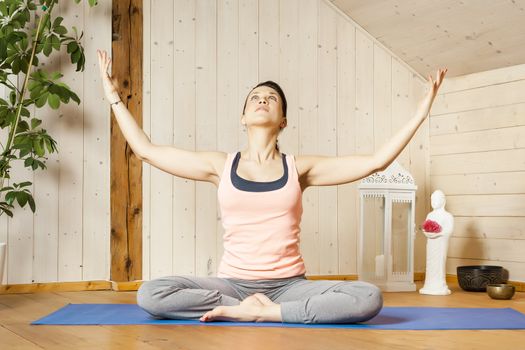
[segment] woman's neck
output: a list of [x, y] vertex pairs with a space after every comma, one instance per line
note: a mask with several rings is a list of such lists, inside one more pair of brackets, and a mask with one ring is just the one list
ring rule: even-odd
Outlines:
[[272, 160], [279, 159], [281, 156], [280, 152], [276, 149], [275, 144], [276, 146], [277, 135], [273, 135], [268, 133], [255, 133], [253, 132], [249, 134], [248, 145], [247, 149], [241, 152], [242, 159], [255, 162], [259, 164], [265, 163]]

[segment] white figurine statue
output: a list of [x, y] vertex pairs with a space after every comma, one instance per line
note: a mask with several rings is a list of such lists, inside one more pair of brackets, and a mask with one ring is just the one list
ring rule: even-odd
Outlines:
[[433, 295], [449, 295], [451, 292], [446, 283], [446, 270], [445, 268], [447, 256], [447, 251], [449, 238], [453, 231], [454, 225], [454, 219], [452, 215], [444, 209], [446, 201], [444, 193], [439, 190], [435, 190], [431, 196], [431, 205], [434, 210], [428, 214], [425, 223], [430, 225], [423, 225], [432, 228], [436, 223], [439, 225], [434, 232], [430, 232], [423, 230], [423, 232], [427, 238], [426, 261], [426, 271], [425, 280], [423, 288], [419, 290], [419, 293]]

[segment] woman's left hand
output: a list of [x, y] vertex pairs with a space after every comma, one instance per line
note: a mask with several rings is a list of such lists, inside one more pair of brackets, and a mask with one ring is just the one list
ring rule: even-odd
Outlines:
[[436, 79], [434, 82], [432, 75], [429, 74], [427, 81], [429, 86], [428, 91], [426, 95], [420, 103], [418, 107], [418, 112], [419, 118], [425, 119], [427, 117], [434, 100], [447, 72], [447, 68], [442, 69], [440, 68], [437, 72]]
[[437, 70], [436, 78], [435, 82], [431, 74], [428, 75], [428, 79], [427, 79], [429, 87], [429, 90], [427, 95], [427, 99], [430, 99], [430, 103], [431, 105], [433, 101], [436, 96], [439, 89], [441, 85], [448, 70], [447, 68], [441, 69], [441, 68]]

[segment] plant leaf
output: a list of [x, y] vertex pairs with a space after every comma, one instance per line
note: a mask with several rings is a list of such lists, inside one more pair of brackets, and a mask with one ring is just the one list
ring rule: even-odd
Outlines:
[[26, 205], [28, 198], [26, 193], [21, 191], [22, 192], [18, 192], [16, 196], [17, 202], [19, 203], [20, 207], [24, 207]]
[[65, 19], [62, 17], [58, 16], [58, 18], [57, 16], [53, 22], [52, 27], [54, 28], [58, 26], [60, 26], [61, 22]]
[[33, 197], [30, 195], [29, 194], [28, 201], [29, 205], [33, 213], [34, 213], [36, 208], [35, 207], [35, 203]]
[[32, 118], [34, 119], [31, 119], [31, 129], [34, 129], [37, 128], [40, 124], [41, 126], [42, 120], [36, 118]]
[[16, 102], [16, 93], [15, 91], [11, 91], [9, 96], [11, 105], [14, 106]]
[[50, 39], [48, 37], [45, 42], [43, 52], [46, 57], [48, 57], [50, 54], [52, 50], [52, 43]]
[[24, 166], [27, 167], [31, 166], [33, 165], [34, 159], [31, 157], [29, 157], [24, 160]]
[[8, 205], [12, 205], [12, 204], [16, 197], [16, 193], [15, 191], [11, 191], [6, 194], [5, 199], [8, 204]]
[[64, 35], [67, 34], [67, 28], [63, 26], [59, 26], [54, 29], [54, 32], [60, 35]]
[[1, 211], [5, 212], [6, 214], [12, 218], [13, 217], [13, 213], [9, 210], [4, 207], [1, 207]]
[[48, 97], [48, 102], [51, 108], [56, 109], [58, 109], [60, 105], [60, 98], [58, 95], [51, 93], [50, 93]]
[[76, 51], [78, 48], [78, 46], [76, 42], [74, 41], [72, 41], [67, 44], [67, 53], [71, 53]]
[[53, 48], [58, 51], [59, 49], [60, 51], [60, 41], [58, 37], [59, 36], [53, 35], [51, 37], [51, 43]]
[[33, 148], [35, 152], [39, 157], [43, 157], [45, 155], [45, 151], [42, 147], [38, 139], [34, 139], [36, 140], [33, 140]]
[[48, 98], [49, 93], [45, 92], [47, 93], [42, 94], [35, 102], [35, 105], [40, 108], [45, 105], [45, 104], [47, 100], [47, 96]]

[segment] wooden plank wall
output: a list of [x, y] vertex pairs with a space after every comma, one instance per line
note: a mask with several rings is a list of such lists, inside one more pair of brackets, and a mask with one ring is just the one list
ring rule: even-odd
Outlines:
[[[278, 139], [283, 153], [337, 155], [372, 153], [411, 117], [423, 92], [423, 80], [327, 0], [146, 0], [144, 4], [144, 129], [154, 142], [194, 150], [217, 150], [232, 152], [246, 148], [247, 136], [240, 123], [241, 110], [247, 93], [257, 82], [269, 79], [279, 82], [288, 96], [288, 126]], [[144, 164], [143, 279], [175, 274], [214, 276], [222, 253], [222, 229], [215, 185], [176, 178]], [[358, 197], [355, 183], [330, 187], [311, 187], [304, 192], [301, 248], [305, 259], [309, 275], [357, 274]], [[428, 126], [427, 121], [400, 157], [401, 162], [415, 177], [418, 185], [417, 220], [422, 222], [428, 210], [427, 198]], [[424, 239], [418, 235], [416, 242], [416, 271], [424, 271]]]
[[[102, 280], [109, 278], [109, 108], [104, 98], [99, 78], [96, 48], [111, 51], [111, 2], [101, 2], [91, 9], [85, 0], [79, 5], [67, 0], [61, 0], [53, 12], [54, 16], [62, 15], [66, 28], [76, 26], [79, 31], [85, 31], [82, 40], [86, 57], [85, 72], [75, 72], [76, 65], [72, 65], [64, 47], [62, 53], [48, 58], [41, 56], [42, 68], [48, 71], [60, 70], [64, 75], [63, 81], [79, 95], [82, 104], [71, 103], [54, 110], [48, 107], [30, 111], [37, 117], [43, 120], [42, 126], [54, 137], [58, 144], [59, 153], [51, 155], [47, 162], [48, 170], [38, 170], [34, 174], [18, 164], [14, 164], [11, 182], [32, 181], [37, 210], [34, 215], [28, 208], [14, 210], [14, 220], [4, 215], [0, 216], [0, 241], [8, 243], [8, 260], [2, 284], [16, 284], [63, 281]], [[0, 90], [1, 97], [5, 99], [7, 94], [3, 86]]]
[[503, 266], [509, 270], [510, 280], [525, 281], [525, 183], [525, 64], [459, 77], [446, 81], [432, 111], [430, 126], [430, 189], [441, 189], [447, 194], [447, 210], [455, 215], [455, 230], [450, 242], [447, 267], [448, 273], [455, 274], [457, 265], [493, 264]]
[[[288, 126], [278, 140], [284, 153], [338, 155], [372, 153], [411, 117], [423, 92], [423, 81], [408, 67], [326, 0], [176, 0], [149, 0], [144, 3], [144, 129], [154, 142], [195, 150], [219, 150], [231, 152], [247, 147], [246, 134], [239, 122], [242, 105], [249, 89], [261, 80], [274, 79], [282, 85], [289, 101]], [[434, 106], [430, 125], [425, 123], [398, 160], [413, 174], [418, 185], [416, 223], [422, 222], [429, 209], [428, 199], [433, 189], [440, 188], [448, 195], [448, 209], [456, 216], [456, 229], [449, 245], [448, 273], [455, 274], [456, 265], [486, 263], [502, 265], [509, 269], [511, 279], [524, 281], [524, 180], [525, 64], [447, 80]], [[55, 13], [65, 17], [65, 24], [84, 30], [83, 44], [86, 50], [86, 70], [82, 73], [75, 72], [66, 55], [43, 60], [49, 70], [62, 68], [66, 83], [80, 95], [82, 104], [62, 106], [58, 112], [45, 107], [34, 112], [58, 142], [60, 153], [49, 157], [47, 170], [33, 173], [14, 163], [11, 181], [31, 180], [38, 210], [34, 215], [28, 209], [16, 210], [14, 220], [0, 216], [0, 240], [9, 244], [4, 284], [109, 279], [109, 110], [102, 95], [94, 51], [98, 48], [111, 50], [111, 34], [111, 4], [102, 2], [94, 8], [62, 0]], [[176, 178], [143, 164], [143, 279], [173, 274], [214, 275], [222, 252], [222, 229], [214, 185]], [[301, 246], [310, 275], [355, 274], [357, 270], [358, 201], [355, 183], [331, 187], [313, 187], [304, 192]], [[416, 235], [415, 271], [425, 271], [425, 238]], [[6, 98], [6, 90], [0, 86], [0, 97]]]

